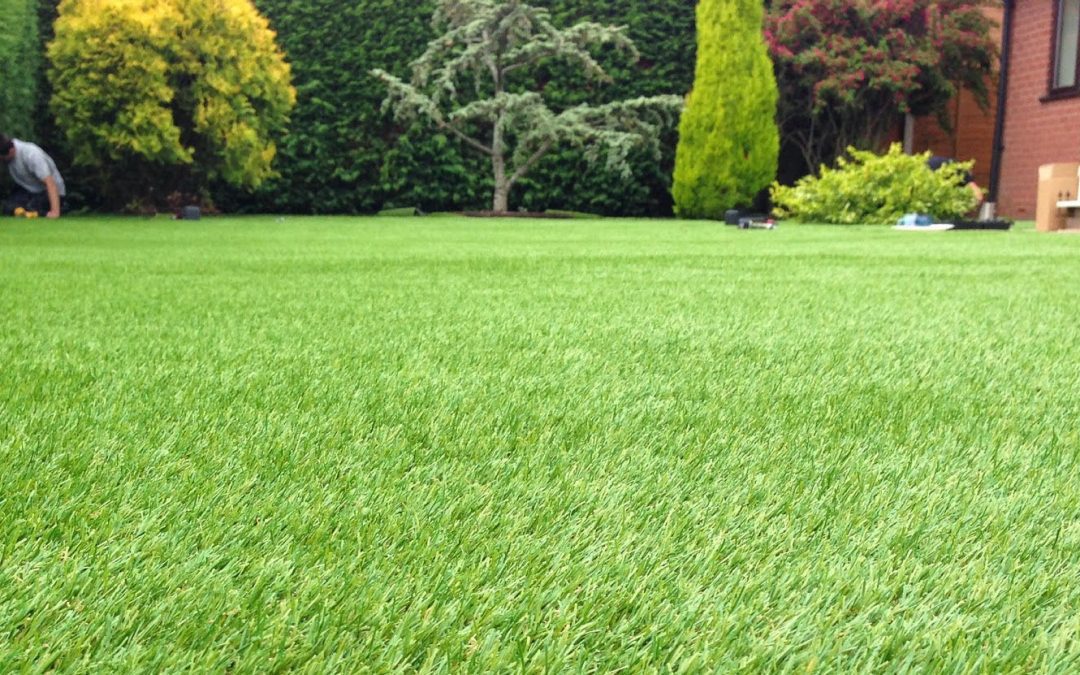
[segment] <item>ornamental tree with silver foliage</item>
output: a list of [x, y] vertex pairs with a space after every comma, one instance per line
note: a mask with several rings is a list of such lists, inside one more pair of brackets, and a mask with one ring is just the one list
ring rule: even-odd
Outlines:
[[607, 165], [628, 174], [627, 153], [639, 144], [650, 148], [659, 156], [660, 130], [674, 125], [683, 103], [680, 96], [645, 97], [599, 105], [580, 104], [557, 112], [549, 108], [529, 71], [548, 58], [579, 65], [588, 81], [603, 82], [611, 79], [588, 48], [607, 45], [636, 60], [639, 55], [622, 28], [584, 21], [564, 30], [552, 25], [548, 11], [517, 0], [439, 0], [432, 22], [439, 35], [411, 65], [412, 77], [409, 83], [381, 69], [371, 71], [390, 88], [384, 104], [403, 122], [420, 116], [490, 158], [494, 188], [492, 207], [497, 212], [508, 211], [510, 190], [558, 143], [583, 147], [590, 162], [605, 158]]

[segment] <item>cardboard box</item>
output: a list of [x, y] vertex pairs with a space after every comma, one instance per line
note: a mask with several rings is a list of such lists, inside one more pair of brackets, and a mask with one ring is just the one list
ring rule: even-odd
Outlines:
[[1045, 165], [1039, 167], [1039, 177], [1036, 213], [1036, 229], [1041, 232], [1055, 231], [1066, 228], [1068, 217], [1079, 215], [1057, 207], [1058, 201], [1071, 201], [1080, 199], [1080, 163], [1058, 163]]

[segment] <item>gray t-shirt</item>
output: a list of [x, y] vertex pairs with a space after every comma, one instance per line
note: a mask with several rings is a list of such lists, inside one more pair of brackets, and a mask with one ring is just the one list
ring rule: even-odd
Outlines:
[[12, 139], [15, 147], [15, 159], [7, 165], [12, 178], [19, 186], [32, 193], [44, 193], [46, 189], [44, 181], [47, 177], [53, 176], [60, 196], [66, 196], [66, 185], [53, 160], [40, 147], [33, 143]]

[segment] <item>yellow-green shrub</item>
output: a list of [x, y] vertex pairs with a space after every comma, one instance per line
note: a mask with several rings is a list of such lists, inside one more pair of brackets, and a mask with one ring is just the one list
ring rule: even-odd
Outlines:
[[62, 0], [49, 53], [51, 64], [49, 75], [54, 91], [51, 106], [76, 164], [96, 168], [101, 190], [119, 204], [146, 200], [159, 203], [172, 191], [200, 192], [214, 179], [252, 189], [273, 175], [274, 138], [284, 130], [297, 95], [290, 83], [290, 70], [267, 23], [249, 0]]
[[965, 176], [971, 169], [974, 162], [952, 162], [933, 172], [928, 163], [932, 153], [906, 155], [899, 144], [893, 144], [885, 155], [848, 148], [850, 159], [840, 158], [836, 168], [821, 167], [819, 176], [807, 176], [790, 187], [773, 184], [772, 198], [776, 215], [805, 222], [845, 224], [894, 224], [903, 215], [909, 213], [929, 214], [940, 220], [959, 218], [976, 207], [977, 197], [965, 184]]

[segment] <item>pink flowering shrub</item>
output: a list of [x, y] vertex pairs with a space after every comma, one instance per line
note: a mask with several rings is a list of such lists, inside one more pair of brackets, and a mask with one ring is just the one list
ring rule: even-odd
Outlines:
[[881, 150], [891, 138], [905, 113], [942, 115], [950, 99], [962, 88], [972, 90], [983, 105], [987, 104], [988, 81], [997, 65], [998, 46], [991, 33], [993, 22], [982, 10], [993, 5], [995, 0], [774, 0], [766, 13], [765, 37], [775, 64], [780, 94], [779, 119], [785, 141], [799, 149], [809, 171], [834, 162], [848, 146]]

